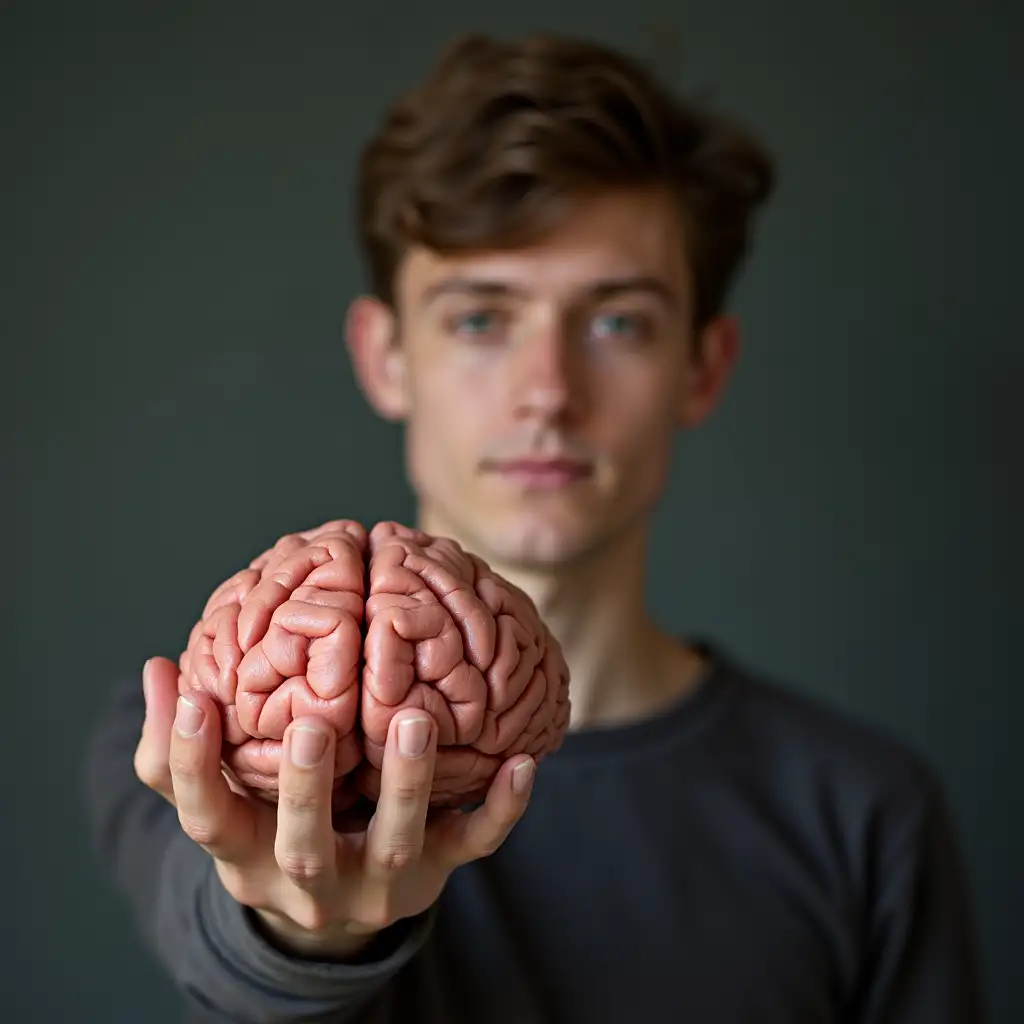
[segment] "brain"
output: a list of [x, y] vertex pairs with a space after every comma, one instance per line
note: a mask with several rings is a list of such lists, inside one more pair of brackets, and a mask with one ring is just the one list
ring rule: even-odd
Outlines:
[[380, 522], [370, 532], [353, 520], [336, 520], [309, 531], [287, 535], [212, 593], [179, 661], [179, 691], [206, 690], [222, 709], [225, 767], [235, 783], [275, 800], [283, 734], [294, 717], [318, 716], [336, 730], [335, 806], [342, 809], [361, 794], [374, 801], [379, 795], [383, 752], [391, 719], [400, 709], [417, 708], [429, 712], [438, 724], [438, 751], [431, 797], [432, 806], [460, 806], [481, 800], [500, 765], [513, 754], [528, 753], [539, 762], [560, 746], [569, 721], [568, 670], [559, 646], [528, 596], [450, 538], [436, 538], [394, 522]]

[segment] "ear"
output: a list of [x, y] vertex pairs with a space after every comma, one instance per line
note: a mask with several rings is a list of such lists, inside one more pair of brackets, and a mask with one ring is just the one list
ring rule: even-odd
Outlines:
[[695, 352], [687, 369], [679, 410], [678, 425], [685, 429], [693, 428], [707, 418], [719, 403], [737, 361], [741, 345], [741, 333], [738, 319], [730, 315], [722, 315], [709, 322], [696, 340]]
[[380, 300], [369, 296], [360, 296], [350, 305], [346, 320], [346, 341], [356, 378], [361, 390], [374, 410], [385, 419], [395, 421], [404, 419], [408, 412], [408, 396], [405, 352], [397, 336], [397, 322], [394, 312]]

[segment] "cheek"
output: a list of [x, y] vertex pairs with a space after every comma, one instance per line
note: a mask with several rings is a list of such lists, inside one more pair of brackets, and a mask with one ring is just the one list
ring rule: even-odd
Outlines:
[[459, 437], [480, 429], [489, 409], [493, 408], [493, 387], [488, 375], [457, 366], [439, 366], [424, 377], [414, 395], [422, 416], [447, 437], [454, 435]]
[[620, 375], [605, 389], [605, 399], [600, 405], [599, 419], [604, 417], [612, 444], [628, 457], [643, 459], [645, 453], [670, 449], [677, 430], [678, 389], [674, 386], [675, 375], [670, 372], [658, 375], [644, 373], [631, 380], [627, 374]]
[[413, 382], [407, 428], [407, 441], [410, 455], [420, 473], [428, 472], [432, 475], [459, 473], [461, 464], [474, 459], [482, 438], [486, 437], [486, 414], [492, 405], [481, 382], [466, 379], [466, 375], [440, 367], [434, 367], [432, 372], [419, 374]]
[[603, 443], [616, 463], [620, 486], [630, 493], [642, 494], [644, 502], [663, 487], [668, 472], [678, 431], [676, 393], [664, 387], [664, 377], [661, 382], [643, 378], [632, 385], [621, 380], [619, 388], [608, 395], [604, 416]]

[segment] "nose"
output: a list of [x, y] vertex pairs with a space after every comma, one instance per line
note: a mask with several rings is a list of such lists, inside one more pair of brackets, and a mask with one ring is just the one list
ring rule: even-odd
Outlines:
[[570, 340], [559, 326], [553, 324], [549, 327], [532, 331], [515, 348], [511, 364], [508, 368], [514, 412], [517, 419], [539, 419], [550, 421], [569, 418], [577, 412], [580, 399], [578, 373]]

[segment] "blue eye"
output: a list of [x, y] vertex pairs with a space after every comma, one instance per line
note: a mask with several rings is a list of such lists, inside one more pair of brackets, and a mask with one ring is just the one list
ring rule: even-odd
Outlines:
[[469, 313], [455, 316], [452, 321], [452, 327], [457, 332], [475, 336], [485, 334], [494, 330], [497, 326], [495, 314], [487, 311], [475, 311]]
[[593, 325], [593, 332], [600, 337], [613, 337], [633, 336], [642, 333], [642, 326], [637, 317], [626, 314], [602, 314], [595, 318]]

